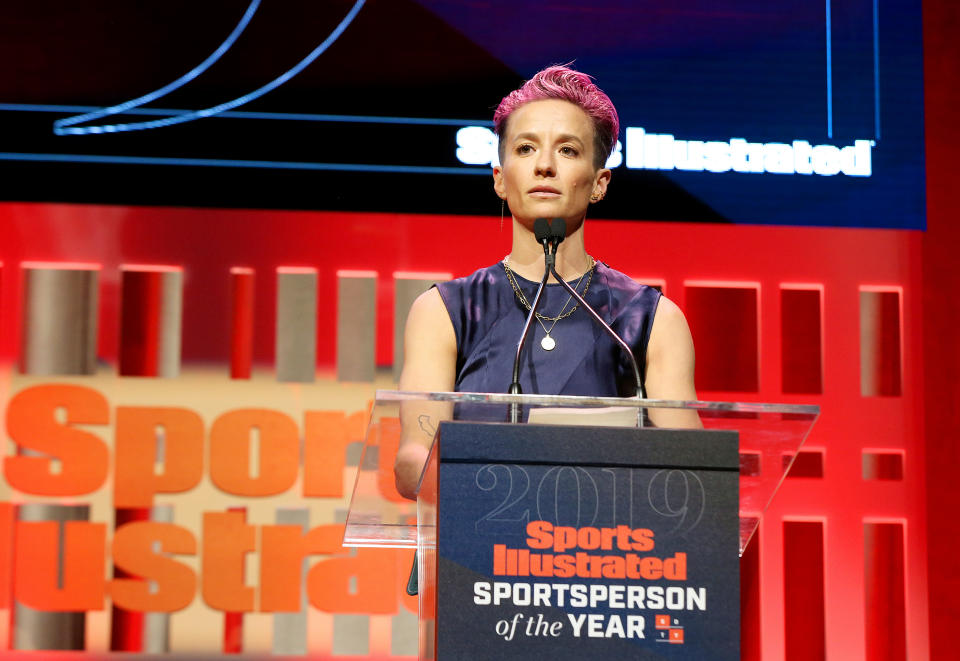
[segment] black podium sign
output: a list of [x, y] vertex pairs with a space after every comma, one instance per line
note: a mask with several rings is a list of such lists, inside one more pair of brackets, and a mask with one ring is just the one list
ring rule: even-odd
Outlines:
[[436, 556], [436, 656], [441, 660], [570, 658], [735, 660], [739, 658], [738, 459], [737, 432], [552, 426], [442, 422], [438, 439]]

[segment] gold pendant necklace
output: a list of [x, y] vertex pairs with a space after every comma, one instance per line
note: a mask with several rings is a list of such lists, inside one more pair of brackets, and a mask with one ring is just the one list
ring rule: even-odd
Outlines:
[[[567, 313], [563, 312], [573, 298], [571, 294], [556, 317], [548, 317], [536, 312], [535, 317], [545, 334], [539, 343], [542, 349], [549, 352], [556, 348], [557, 342], [550, 334], [560, 320], [569, 316], [577, 309], [579, 303], [575, 304]], [[531, 305], [517, 283], [514, 274], [508, 264], [508, 259], [505, 257], [502, 263], [509, 282], [516, 296], [529, 312]], [[573, 289], [578, 290], [585, 275], [589, 276], [581, 296], [585, 296], [591, 284], [596, 262], [591, 256], [587, 255], [590, 261], [590, 267], [587, 272], [581, 275]], [[544, 320], [553, 322], [549, 329], [544, 325]]]

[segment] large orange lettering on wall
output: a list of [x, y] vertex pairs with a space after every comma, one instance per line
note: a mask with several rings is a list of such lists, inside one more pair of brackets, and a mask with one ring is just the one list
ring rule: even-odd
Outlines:
[[241, 512], [205, 512], [203, 518], [202, 582], [201, 589], [203, 598], [209, 607], [228, 612], [249, 612], [254, 610], [254, 589], [244, 584], [245, 555], [256, 550], [256, 526], [245, 524], [245, 514]]
[[[312, 567], [307, 576], [307, 588], [310, 604], [316, 608], [333, 613], [346, 613], [391, 614], [397, 612], [397, 595], [392, 589], [398, 581], [394, 549], [353, 548], [355, 555], [346, 554], [323, 561]], [[351, 591], [351, 581], [355, 581], [355, 590]]]
[[260, 569], [260, 610], [266, 612], [299, 612], [301, 608], [301, 590], [303, 561], [309, 554], [330, 554], [342, 549], [343, 525], [324, 525], [315, 527], [304, 533], [298, 525], [268, 525], [261, 528], [262, 547]]
[[[199, 483], [203, 472], [203, 422], [198, 414], [188, 409], [160, 407], [118, 407], [116, 412], [114, 494], [114, 506], [118, 508], [138, 508], [151, 507], [155, 493], [176, 493], [189, 490]], [[158, 440], [157, 429], [163, 429], [164, 457], [162, 472], [157, 475], [156, 466]]]
[[[295, 484], [299, 472], [300, 456], [298, 427], [292, 419], [280, 412], [264, 409], [241, 409], [223, 414], [214, 421], [210, 434], [210, 476], [213, 483], [224, 492], [242, 496], [267, 496], [283, 493]], [[250, 453], [251, 433], [256, 429], [259, 434], [259, 475], [251, 476]]]
[[[116, 578], [111, 583], [110, 595], [116, 605], [127, 610], [147, 612], [170, 612], [182, 609], [190, 604], [196, 592], [196, 576], [191, 568], [173, 559], [153, 552], [153, 542], [160, 542], [160, 553], [183, 554], [196, 554], [196, 540], [188, 529], [168, 523], [141, 521], [120, 526], [114, 537], [112, 547], [115, 564], [129, 574], [140, 578]], [[151, 579], [158, 587], [155, 593], [151, 593], [149, 581], [143, 579]]]
[[343, 473], [348, 445], [352, 442], [362, 440], [367, 417], [364, 412], [357, 412], [347, 417], [343, 411], [309, 411], [305, 413], [303, 495], [307, 497], [342, 497], [344, 492]]
[[[16, 523], [15, 574], [15, 597], [18, 602], [35, 609], [46, 611], [78, 611], [103, 609], [104, 598], [106, 525], [72, 520], [64, 523], [53, 521], [20, 521]], [[59, 525], [64, 525], [63, 549], [59, 541]], [[62, 571], [58, 571], [60, 554], [62, 553]]]
[[[399, 606], [394, 588], [406, 579], [394, 556], [375, 550], [345, 550], [341, 545], [343, 525], [321, 525], [309, 529], [294, 525], [251, 525], [242, 511], [204, 512], [200, 571], [172, 555], [197, 553], [201, 533], [177, 525], [143, 520], [117, 521], [114, 539], [108, 540], [105, 524], [82, 521], [17, 521], [15, 507], [0, 502], [0, 607], [9, 606], [11, 594], [21, 604], [42, 611], [76, 612], [102, 609], [108, 596], [120, 610], [140, 612], [172, 612], [191, 605], [199, 589], [207, 606], [226, 612], [300, 612], [305, 601], [328, 612], [396, 613]], [[200, 484], [207, 470], [212, 483], [226, 493], [242, 497], [264, 497], [291, 491], [303, 469], [303, 497], [340, 498], [344, 492], [347, 447], [362, 439], [370, 412], [305, 411], [301, 465], [301, 432], [292, 417], [278, 411], [250, 408], [225, 412], [210, 425], [210, 454], [207, 458], [205, 422], [195, 410], [176, 407], [117, 407], [115, 419], [104, 396], [91, 388], [56, 384], [25, 388], [10, 400], [6, 416], [11, 439], [36, 453], [5, 458], [4, 470], [11, 487], [28, 493], [57, 496], [80, 495], [105, 487], [112, 467], [114, 506], [119, 511], [146, 513], [159, 495], [186, 493]], [[377, 426], [381, 462], [392, 465], [399, 441], [399, 421], [389, 418]], [[114, 455], [111, 461], [109, 443], [79, 425], [110, 424], [113, 417]], [[260, 551], [260, 577], [243, 576], [247, 555]], [[392, 483], [379, 485], [399, 501]], [[112, 562], [116, 570], [112, 580], [105, 563]]]
[[[109, 420], [109, 405], [103, 395], [93, 389], [71, 385], [43, 385], [28, 388], [16, 394], [10, 401], [7, 409], [6, 422], [9, 435], [21, 448], [33, 450], [47, 456], [9, 456], [4, 458], [4, 475], [11, 486], [26, 493], [51, 496], [67, 496], [91, 493], [101, 487], [106, 480], [109, 460], [107, 448], [102, 440], [92, 433], [71, 427], [77, 424], [107, 424]], [[59, 472], [53, 473], [51, 457], [59, 458], [60, 462]], [[56, 420], [57, 409], [65, 411], [65, 420], [61, 423]]]

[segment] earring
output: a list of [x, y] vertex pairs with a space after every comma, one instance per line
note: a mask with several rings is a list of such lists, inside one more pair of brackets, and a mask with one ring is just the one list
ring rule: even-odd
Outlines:
[[590, 198], [591, 202], [595, 203], [603, 199], [604, 195], [598, 192], [594, 192], [591, 196]]
[[500, 231], [502, 234], [505, 206], [505, 200], [501, 199], [501, 208], [500, 227]]

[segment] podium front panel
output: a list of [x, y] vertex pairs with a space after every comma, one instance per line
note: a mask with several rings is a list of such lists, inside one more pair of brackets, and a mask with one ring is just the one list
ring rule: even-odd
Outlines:
[[439, 439], [436, 546], [436, 659], [600, 658], [733, 660], [739, 658], [738, 485], [737, 436], [735, 432], [605, 428], [446, 422], [441, 425]]

